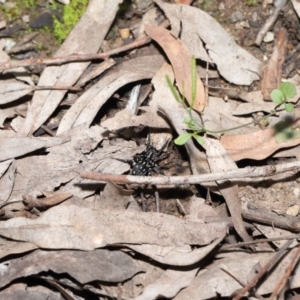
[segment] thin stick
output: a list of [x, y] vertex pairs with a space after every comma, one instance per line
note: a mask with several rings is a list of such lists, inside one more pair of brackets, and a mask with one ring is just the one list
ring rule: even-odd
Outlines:
[[82, 91], [82, 88], [77, 86], [72, 87], [70, 86], [34, 86], [33, 89], [34, 91], [45, 90], [67, 90], [75, 92]]
[[275, 299], [275, 298], [278, 293], [280, 288], [288, 279], [289, 278], [292, 271], [299, 259], [300, 253], [300, 246], [298, 246], [297, 250], [289, 265], [286, 270], [286, 271], [277, 284], [268, 300], [272, 300]]
[[[221, 270], [222, 270], [229, 275], [234, 279], [243, 287], [244, 287], [247, 285], [243, 282], [236, 276], [228, 270], [226, 268], [222, 267], [221, 266]], [[261, 300], [265, 299], [264, 298], [256, 293], [255, 291], [253, 294], [256, 298], [257, 298]]]
[[298, 239], [300, 238], [300, 234], [295, 234], [297, 235], [291, 235], [279, 237], [269, 238], [253, 240], [254, 241], [241, 242], [233, 244], [229, 244], [221, 246], [219, 249], [219, 251], [225, 251], [234, 248], [240, 247], [257, 244], [261, 243], [265, 243], [269, 242], [287, 240], [293, 240], [298, 238]]
[[153, 177], [147, 176], [143, 176], [123, 175], [102, 173], [90, 172], [84, 172], [80, 173], [82, 178], [105, 182], [109, 181], [126, 184], [134, 184], [167, 185], [195, 184], [206, 183], [213, 181], [221, 180], [240, 181], [245, 182], [262, 181], [272, 179], [273, 176], [284, 172], [289, 172], [289, 176], [295, 175], [300, 170], [300, 161], [296, 161], [294, 162], [277, 165], [258, 167], [248, 167], [241, 169], [218, 173], [184, 176], [157, 176]]
[[292, 244], [293, 240], [289, 240], [291, 241], [287, 241], [283, 247], [278, 250], [278, 251], [269, 261], [258, 273], [258, 274], [253, 277], [250, 281], [238, 294], [238, 295], [233, 298], [233, 300], [240, 300], [243, 296], [246, 293], [252, 288], [256, 285], [260, 278], [273, 267], [278, 260], [283, 256], [290, 245]]
[[42, 64], [47, 65], [59, 65], [67, 63], [76, 62], [81, 62], [95, 60], [103, 60], [113, 55], [123, 52], [148, 44], [152, 40], [148, 37], [145, 37], [134, 41], [128, 44], [112, 50], [106, 52], [94, 54], [75, 54], [67, 56], [62, 57], [46, 58], [41, 58], [31, 59], [16, 61], [8, 61], [0, 64], [0, 70], [5, 70], [20, 67], [25, 67], [29, 66]]
[[258, 47], [260, 45], [264, 37], [271, 27], [275, 22], [281, 10], [285, 5], [287, 1], [288, 0], [281, 0], [271, 16], [269, 17], [264, 25], [260, 30], [256, 38], [255, 43]]

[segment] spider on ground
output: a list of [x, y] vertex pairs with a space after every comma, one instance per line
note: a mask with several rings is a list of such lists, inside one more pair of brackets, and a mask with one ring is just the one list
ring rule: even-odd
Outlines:
[[138, 154], [134, 155], [134, 156], [132, 160], [132, 175], [143, 176], [151, 176], [153, 171], [154, 172], [158, 174], [163, 174], [162, 168], [160, 167], [158, 163], [163, 160], [169, 156], [169, 154], [165, 153], [163, 153], [164, 148], [167, 146], [167, 142], [160, 150], [158, 150], [148, 143], [146, 149], [142, 152]]

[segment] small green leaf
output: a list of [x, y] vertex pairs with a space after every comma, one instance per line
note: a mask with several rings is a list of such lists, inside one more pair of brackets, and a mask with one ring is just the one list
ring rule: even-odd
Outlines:
[[191, 139], [192, 134], [188, 133], [184, 133], [186, 134], [182, 134], [177, 137], [174, 141], [175, 144], [178, 145], [184, 145], [187, 141], [190, 137]]
[[283, 121], [278, 123], [274, 126], [275, 134], [275, 139], [277, 143], [285, 142], [293, 140], [300, 137], [300, 131], [292, 128], [290, 123]]
[[284, 103], [284, 105], [286, 112], [291, 113], [294, 111], [294, 105], [291, 103]]
[[285, 98], [284, 99], [284, 95], [282, 91], [278, 89], [274, 89], [270, 94], [270, 96], [272, 100], [275, 104], [281, 104], [283, 103]]
[[197, 77], [196, 60], [194, 56], [192, 58], [192, 64], [191, 71], [192, 69], [191, 80], [192, 98], [191, 106], [193, 109], [195, 101], [196, 97], [197, 89]]
[[171, 90], [172, 93], [177, 102], [182, 103], [183, 103], [183, 98], [182, 100], [179, 94], [175, 88], [169, 76], [167, 74], [166, 76], [166, 80], [168, 85]]
[[189, 117], [185, 117], [183, 122], [186, 124], [189, 124], [191, 122], [191, 118]]
[[297, 91], [295, 85], [289, 82], [282, 82], [280, 85], [280, 89], [283, 93], [286, 99], [289, 99], [293, 97], [297, 94]]
[[198, 135], [193, 135], [193, 136], [200, 145], [203, 146], [205, 142], [204, 138]]

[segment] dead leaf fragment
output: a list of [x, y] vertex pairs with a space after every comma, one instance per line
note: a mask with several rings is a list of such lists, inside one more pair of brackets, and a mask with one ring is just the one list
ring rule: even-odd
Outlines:
[[121, 87], [129, 83], [144, 79], [151, 78], [159, 68], [160, 68], [164, 61], [163, 57], [160, 55], [148, 56], [140, 57], [126, 61], [116, 66], [107, 72], [107, 74], [93, 86], [80, 96], [64, 116], [60, 123], [58, 130], [58, 135], [66, 131], [73, 127], [83, 124], [91, 124], [93, 121], [99, 110], [102, 106], [113, 94], [117, 90]]
[[282, 67], [284, 62], [287, 49], [288, 37], [287, 31], [283, 27], [279, 31], [276, 43], [271, 57], [263, 69], [263, 76], [261, 82], [261, 90], [263, 95], [263, 99], [270, 101], [271, 99], [270, 94], [272, 90], [279, 88], [281, 82], [282, 74]]
[[1, 80], [0, 83], [0, 104], [6, 104], [16, 100], [28, 94], [33, 91], [33, 87], [24, 83], [14, 79], [9, 79], [11, 80]]
[[12, 160], [10, 165], [5, 174], [1, 177], [0, 182], [0, 192], [1, 190], [0, 197], [0, 204], [1, 206], [8, 200], [10, 195], [11, 195], [15, 181], [16, 164], [15, 160]]
[[[244, 49], [238, 46], [234, 40], [220, 24], [207, 13], [199, 9], [187, 5], [171, 4], [158, 0], [154, 0], [164, 12], [172, 24], [172, 32], [176, 38], [180, 34], [182, 42], [186, 45], [192, 54], [205, 61], [214, 62], [217, 66], [220, 73], [225, 79], [234, 84], [249, 85], [255, 80], [259, 80], [261, 71], [261, 62], [254, 57]], [[203, 45], [205, 43], [205, 49]]]
[[110, 118], [102, 122], [101, 125], [111, 131], [115, 131], [123, 128], [135, 126], [146, 125], [146, 123], [148, 127], [163, 128], [170, 128], [166, 121], [158, 116], [157, 112], [149, 107], [142, 107], [141, 110], [146, 111], [140, 115], [135, 115], [132, 111], [128, 109], [124, 109], [116, 113], [116, 115], [112, 118]]
[[3, 236], [15, 240], [28, 241], [43, 248], [54, 249], [72, 249], [91, 250], [109, 245], [124, 243], [135, 244], [149, 244], [167, 246], [182, 246], [186, 244], [199, 245], [207, 245], [219, 237], [223, 237], [226, 230], [226, 224], [215, 224], [211, 225], [179, 219], [173, 216], [157, 213], [142, 213], [128, 210], [120, 213], [119, 211], [103, 210], [95, 211], [93, 209], [71, 205], [59, 205], [48, 210], [41, 216], [34, 220], [22, 218], [14, 218], [4, 222], [1, 224], [0, 233]]
[[[87, 54], [97, 53], [117, 13], [119, 4], [122, 0], [111, 0], [108, 5], [107, 0], [90, 0], [85, 12], [55, 55], [56, 57], [61, 56], [65, 56], [76, 53]], [[33, 118], [26, 118], [24, 127], [22, 131], [22, 135], [27, 135], [38, 129], [52, 114], [60, 103], [67, 91], [53, 91], [36, 91], [32, 100], [32, 104]], [[58, 85], [67, 86], [72, 86], [79, 78], [90, 63], [91, 62], [76, 62], [57, 66], [49, 66], [43, 71], [38, 84], [40, 86]]]
[[142, 294], [138, 296], [135, 300], [143, 300], [158, 299], [162, 297], [167, 299], [171, 299], [182, 289], [186, 287], [191, 283], [199, 269], [196, 268], [191, 270], [185, 271], [168, 269], [154, 282], [146, 287]]
[[78, 281], [83, 284], [97, 280], [111, 282], [121, 282], [130, 278], [142, 270], [134, 261], [130, 256], [120, 251], [112, 251], [100, 249], [88, 252], [80, 251], [70, 251], [66, 250], [54, 251], [47, 251], [37, 250], [24, 257], [18, 259], [14, 259], [8, 262], [9, 267], [3, 269], [0, 275], [1, 287], [18, 278], [39, 273], [46, 270], [50, 270], [56, 273], [67, 273]]
[[[241, 202], [238, 196], [238, 185], [233, 183], [229, 184], [225, 184], [221, 181], [217, 181], [218, 186], [221, 193], [225, 199], [226, 203], [231, 215], [233, 223], [235, 229], [239, 235], [244, 241], [248, 241], [253, 240], [248, 234], [244, 226], [242, 216]], [[237, 168], [236, 164], [232, 161], [232, 158], [228, 154], [219, 141], [211, 138], [206, 138], [205, 143], [207, 158], [210, 168], [212, 172], [224, 172], [233, 170]]]
[[[249, 275], [255, 265], [259, 264], [263, 266], [270, 260], [274, 253], [260, 253], [252, 254], [235, 251], [227, 254], [222, 254], [222, 258], [216, 261], [208, 268], [202, 272], [199, 272], [198, 275], [187, 288], [183, 290], [176, 296], [176, 300], [197, 299], [197, 300], [212, 299], [217, 293], [222, 297], [227, 297], [232, 298], [233, 293], [242, 288], [242, 286], [231, 276], [222, 270], [226, 269], [237, 276], [241, 282], [247, 283]], [[297, 249], [293, 249], [278, 263], [272, 269], [264, 280], [257, 287], [256, 292], [260, 295], [271, 293], [278, 282], [278, 278], [281, 278], [286, 271], [288, 265], [294, 254]], [[294, 288], [299, 286], [300, 282], [300, 269], [299, 264], [294, 270], [289, 284], [289, 288]]]
[[[176, 84], [178, 88], [181, 93], [187, 100], [192, 107], [192, 55], [184, 44], [180, 39], [176, 39], [170, 32], [162, 27], [148, 25], [145, 28], [145, 32], [161, 46], [167, 55], [171, 62], [174, 72], [176, 80]], [[202, 83], [198, 75], [196, 77], [196, 94], [195, 101], [193, 107], [197, 112], [202, 112], [206, 105], [204, 88]]]
[[26, 205], [28, 209], [32, 209], [33, 207], [40, 208], [45, 208], [53, 206], [58, 204], [73, 196], [72, 194], [61, 194], [57, 193], [59, 194], [55, 194], [49, 197], [43, 198], [37, 198], [30, 195], [24, 195], [23, 197], [23, 201], [25, 205]]
[[[236, 161], [247, 158], [252, 159], [261, 160], [269, 156], [276, 151], [280, 149], [292, 147], [300, 144], [300, 138], [281, 143], [277, 143], [275, 137], [275, 133], [274, 128], [269, 128], [265, 130], [260, 130], [249, 134], [239, 135], [225, 135], [221, 137], [220, 141], [227, 151], [232, 158], [232, 159]], [[294, 128], [300, 124], [300, 111], [296, 110], [294, 117], [294, 122], [290, 125]]]
[[34, 151], [42, 148], [46, 148], [60, 144], [64, 143], [69, 139], [63, 138], [31, 138], [6, 138], [0, 139], [0, 161], [3, 161], [12, 158], [18, 157]]

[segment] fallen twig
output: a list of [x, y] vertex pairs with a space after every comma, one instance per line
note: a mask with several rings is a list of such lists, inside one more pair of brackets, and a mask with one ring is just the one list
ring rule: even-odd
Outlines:
[[73, 196], [71, 193], [66, 193], [64, 194], [56, 194], [50, 197], [42, 198], [37, 198], [33, 196], [29, 195], [23, 195], [23, 201], [28, 208], [30, 209], [34, 207], [40, 208], [51, 207], [60, 203]]
[[281, 10], [285, 5], [287, 1], [288, 0], [281, 0], [277, 6], [273, 13], [267, 20], [263, 27], [262, 27], [257, 35], [255, 42], [255, 43], [258, 47], [261, 43], [264, 37], [271, 27], [275, 22]]
[[243, 210], [242, 213], [244, 219], [249, 220], [263, 224], [276, 227], [294, 232], [300, 232], [300, 221], [298, 217], [287, 215], [279, 215], [275, 213], [265, 210], [257, 209], [248, 207], [248, 209], [247, 210]]
[[277, 237], [260, 239], [254, 240], [252, 241], [242, 242], [231, 244], [222, 245], [219, 249], [219, 252], [226, 251], [230, 250], [229, 249], [245, 247], [245, 246], [254, 245], [261, 243], [267, 243], [277, 241], [278, 241], [300, 239], [300, 234], [293, 234], [295, 235], [290, 235]]
[[238, 294], [238, 295], [233, 298], [233, 300], [238, 300], [242, 298], [244, 294], [245, 294], [258, 283], [259, 279], [271, 269], [276, 263], [285, 253], [288, 249], [288, 248], [293, 242], [293, 240], [288, 240], [283, 247], [278, 250], [278, 251], [269, 261], [258, 273], [258, 274], [253, 277], [249, 282]]
[[99, 60], [99, 59], [103, 60], [113, 55], [133, 49], [144, 45], [150, 42], [152, 40], [148, 37], [143, 37], [145, 38], [138, 39], [128, 44], [112, 50], [106, 52], [94, 54], [75, 54], [67, 56], [62, 57], [44, 58], [31, 59], [16, 61], [9, 61], [0, 63], [0, 70], [5, 70], [20, 67], [25, 67], [29, 66], [42, 64], [47, 65], [59, 65], [67, 63], [83, 61]]
[[142, 176], [124, 175], [90, 172], [84, 172], [80, 173], [82, 178], [105, 182], [109, 181], [117, 183], [130, 184], [138, 184], [161, 185], [170, 185], [193, 184], [207, 183], [213, 181], [222, 180], [249, 182], [269, 180], [276, 175], [286, 172], [291, 172], [286, 176], [291, 176], [297, 173], [300, 168], [300, 161], [296, 161], [294, 162], [277, 165], [258, 167], [249, 167], [225, 172], [184, 176], [156, 176], [152, 177], [148, 176]]
[[273, 299], [277, 298], [280, 289], [287, 281], [291, 274], [291, 273], [298, 262], [299, 261], [300, 253], [300, 246], [298, 245], [296, 252], [293, 257], [284, 274], [280, 279], [276, 286], [275, 287], [270, 297], [269, 296], [269, 300], [273, 300]]

